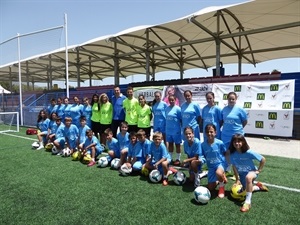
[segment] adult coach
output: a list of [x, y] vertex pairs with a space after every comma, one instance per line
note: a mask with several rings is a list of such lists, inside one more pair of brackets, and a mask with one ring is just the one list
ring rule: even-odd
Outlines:
[[119, 125], [120, 127], [121, 122], [124, 122], [125, 120], [125, 112], [123, 106], [123, 102], [126, 98], [121, 92], [119, 86], [115, 86], [114, 89], [114, 95], [113, 95], [111, 100], [113, 108], [113, 118], [111, 126], [111, 129], [115, 138], [117, 137], [117, 132]]
[[137, 114], [137, 110], [139, 103], [137, 99], [133, 96], [133, 88], [129, 86], [127, 89], [127, 97], [123, 102], [123, 107], [125, 111], [125, 120], [128, 124], [128, 132], [129, 134], [132, 130], [133, 131], [137, 132], [137, 120], [138, 122]]

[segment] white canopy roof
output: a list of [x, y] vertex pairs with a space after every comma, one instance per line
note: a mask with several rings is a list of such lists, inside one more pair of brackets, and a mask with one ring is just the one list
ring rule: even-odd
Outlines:
[[[215, 67], [220, 61], [224, 64], [235, 63], [239, 64], [246, 63], [254, 65], [261, 62], [279, 58], [300, 57], [300, 5], [298, 0], [257, 0], [238, 4], [206, 8], [181, 18], [163, 24], [142, 26], [130, 28], [113, 35], [108, 35], [91, 40], [76, 46], [70, 46], [68, 51], [69, 69], [69, 79], [78, 82], [90, 79], [102, 79], [108, 77], [126, 77], [130, 75], [143, 74], [153, 75], [162, 71], [182, 71], [194, 68], [202, 68], [206, 70], [211, 67]], [[65, 49], [59, 49], [41, 56], [35, 56], [22, 61], [22, 82], [46, 82], [50, 80], [65, 80]], [[0, 81], [18, 81], [18, 72], [17, 61], [9, 65], [5, 65], [0, 68]]]
[[11, 92], [7, 90], [0, 85], [0, 94], [4, 93], [5, 94], [10, 94]]

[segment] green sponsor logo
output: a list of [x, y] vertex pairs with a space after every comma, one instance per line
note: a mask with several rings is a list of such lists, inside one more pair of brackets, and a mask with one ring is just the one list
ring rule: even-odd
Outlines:
[[282, 105], [282, 109], [291, 109], [292, 105], [292, 103], [290, 102], [283, 102]]
[[278, 91], [279, 89], [279, 84], [271, 84], [270, 87], [270, 91]]
[[214, 105], [219, 105], [219, 102], [217, 101], [213, 102], [216, 104]]
[[223, 94], [223, 100], [227, 100], [227, 94]]
[[265, 100], [265, 93], [257, 93], [257, 100]]
[[264, 126], [264, 122], [262, 121], [255, 121], [255, 128], [263, 128]]
[[242, 86], [240, 85], [235, 85], [234, 88], [234, 92], [241, 92]]
[[252, 106], [252, 102], [244, 102], [244, 107], [242, 108], [251, 108]]
[[271, 120], [277, 120], [277, 112], [269, 112], [268, 115], [268, 119]]

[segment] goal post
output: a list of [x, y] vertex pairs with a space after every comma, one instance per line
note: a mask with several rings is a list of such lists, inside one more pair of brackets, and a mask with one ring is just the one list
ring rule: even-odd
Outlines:
[[0, 112], [0, 133], [15, 132], [19, 132], [19, 112]]

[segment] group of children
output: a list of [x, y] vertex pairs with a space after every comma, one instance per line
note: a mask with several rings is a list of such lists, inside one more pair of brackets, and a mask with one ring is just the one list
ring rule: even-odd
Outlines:
[[[243, 135], [239, 134], [233, 135], [228, 151], [223, 142], [216, 138], [217, 127], [211, 123], [205, 126], [205, 141], [201, 143], [199, 139], [195, 137], [194, 130], [190, 127], [185, 127], [184, 132], [185, 140], [183, 144], [183, 148], [186, 158], [180, 162], [180, 166], [188, 168], [189, 172], [189, 181], [194, 183], [195, 187], [200, 186], [201, 172], [201, 168], [205, 163], [208, 168], [208, 189], [212, 191], [219, 187], [218, 194], [219, 199], [225, 197], [225, 184], [228, 182], [225, 174], [225, 168], [231, 163], [236, 180], [235, 185], [242, 184], [247, 193], [245, 202], [241, 208], [242, 213], [248, 211], [251, 206], [252, 191], [267, 191], [268, 189], [259, 182], [255, 185], [252, 184], [264, 167], [265, 161], [264, 157], [250, 149]], [[108, 128], [104, 132], [106, 136], [106, 147], [108, 150], [107, 158], [109, 162], [116, 157], [120, 159], [118, 167], [125, 164], [134, 171], [141, 171], [145, 168], [151, 170], [158, 169], [163, 175], [162, 185], [168, 185], [168, 175], [178, 172], [175, 168], [171, 166], [171, 157], [163, 139], [163, 134], [158, 131], [153, 133], [152, 142], [148, 139], [145, 131], [141, 129], [137, 132], [132, 131], [128, 133], [128, 126], [127, 122], [122, 122], [120, 126], [120, 131], [114, 139], [112, 129]], [[38, 127], [40, 131], [37, 135], [41, 145], [38, 149], [42, 149], [43, 145], [51, 141], [59, 151], [57, 155], [61, 155], [63, 148], [67, 147], [71, 150], [71, 154], [77, 151], [91, 156], [91, 160], [88, 164], [89, 167], [95, 165], [97, 157], [103, 152], [104, 148], [92, 131], [86, 124], [86, 117], [80, 117], [80, 128], [72, 123], [72, 119], [66, 116], [64, 124], [59, 117], [52, 113], [52, 120], [48, 119], [44, 110], [41, 110], [38, 121]], [[260, 162], [257, 169], [253, 160], [257, 160]]]

